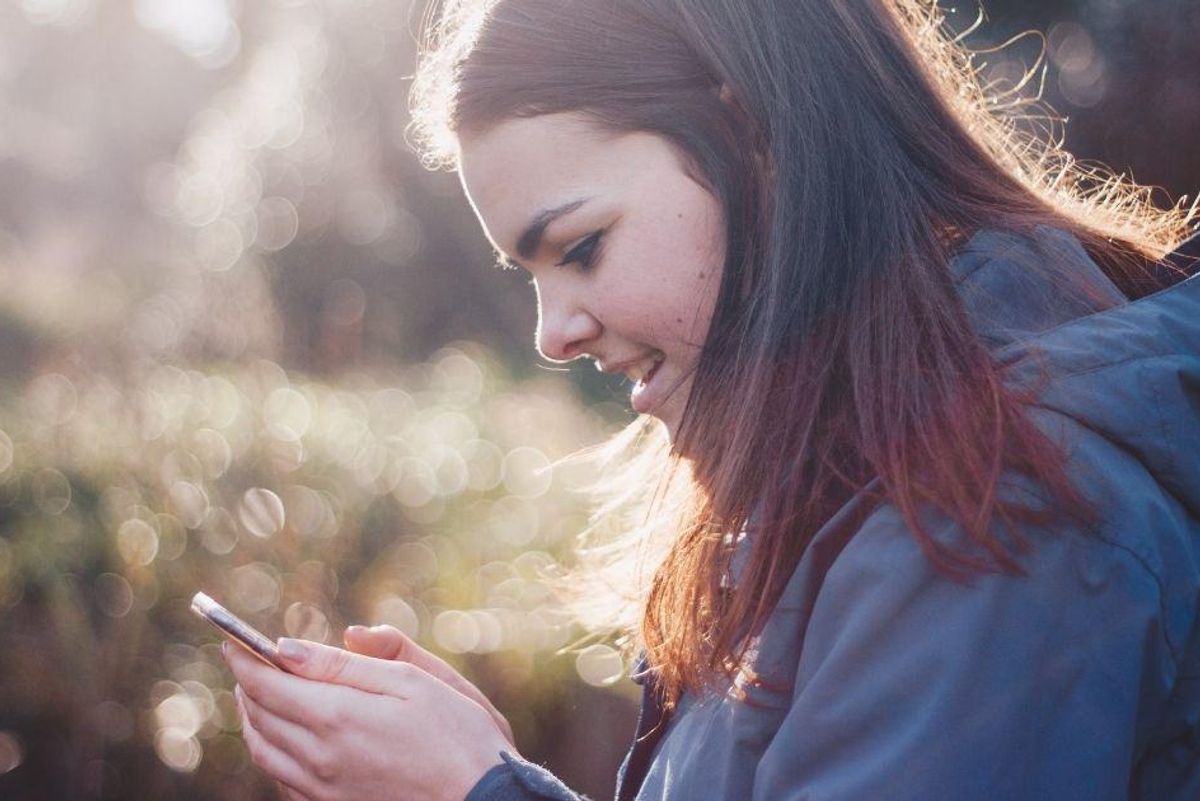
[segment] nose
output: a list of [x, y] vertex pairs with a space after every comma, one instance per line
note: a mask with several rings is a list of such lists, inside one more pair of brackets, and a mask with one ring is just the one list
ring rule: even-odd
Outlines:
[[536, 348], [543, 358], [553, 361], [568, 361], [576, 358], [586, 352], [587, 344], [599, 337], [602, 327], [599, 321], [585, 306], [578, 295], [564, 287], [556, 289], [548, 288], [545, 281], [537, 281], [538, 321], [536, 336]]

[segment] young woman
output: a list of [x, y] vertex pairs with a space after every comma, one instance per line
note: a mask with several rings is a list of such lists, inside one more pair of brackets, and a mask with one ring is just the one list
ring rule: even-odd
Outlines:
[[[946, 35], [934, 3], [918, 0], [496, 0], [444, 4], [417, 79], [417, 130], [431, 162], [455, 167], [496, 251], [532, 274], [539, 297], [538, 349], [549, 360], [587, 359], [634, 382], [630, 402], [643, 418], [619, 443], [634, 455], [614, 473], [615, 494], [640, 515], [623, 542], [584, 554], [580, 600], [643, 655], [635, 673], [645, 692], [636, 738], [619, 776], [618, 799], [1073, 799], [1200, 798], [1200, 283], [1163, 259], [1188, 233], [1189, 214], [1153, 207], [1145, 190], [1076, 164], [1054, 144], [1019, 133], [1017, 96], [984, 92], [968, 58]], [[301, 799], [575, 799], [570, 789], [519, 756], [504, 718], [461, 676], [394, 630], [351, 630], [344, 650], [284, 639], [296, 676], [272, 671], [231, 653], [254, 761]], [[623, 575], [632, 586], [609, 599], [597, 593]]]

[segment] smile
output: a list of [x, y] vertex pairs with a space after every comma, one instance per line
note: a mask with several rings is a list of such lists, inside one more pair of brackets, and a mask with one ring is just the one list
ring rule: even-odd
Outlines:
[[[654, 379], [658, 372], [663, 360], [662, 358], [656, 358], [645, 373], [636, 379], [635, 384], [631, 392], [631, 403], [635, 412], [643, 415], [656, 406], [659, 401], [657, 388], [653, 383]], [[633, 371], [630, 371], [630, 379], [634, 378]]]

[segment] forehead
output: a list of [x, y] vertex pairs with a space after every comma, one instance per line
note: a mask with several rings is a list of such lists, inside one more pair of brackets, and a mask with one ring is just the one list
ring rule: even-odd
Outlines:
[[550, 189], [570, 180], [571, 175], [587, 172], [591, 162], [604, 157], [614, 136], [574, 115], [553, 114], [524, 118], [507, 119], [481, 132], [461, 137], [459, 151], [459, 172], [465, 187], [474, 202], [491, 205], [498, 194], [510, 201], [524, 189], [526, 194], [533, 191]]
[[509, 251], [517, 233], [538, 211], [584, 197], [593, 197], [627, 189], [635, 174], [643, 175], [664, 157], [674, 160], [668, 145], [658, 137], [643, 133], [614, 133], [579, 115], [563, 113], [505, 120], [481, 132], [460, 138], [459, 171], [465, 192], [494, 244]]

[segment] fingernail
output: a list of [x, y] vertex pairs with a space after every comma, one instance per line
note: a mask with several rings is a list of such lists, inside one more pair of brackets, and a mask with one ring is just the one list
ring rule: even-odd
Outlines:
[[229, 642], [221, 642], [221, 652], [223, 658], [228, 659], [229, 649]]
[[368, 630], [366, 626], [356, 624], [349, 627], [346, 632], [356, 634], [362, 634], [367, 632]]
[[278, 642], [278, 649], [280, 656], [289, 661], [296, 664], [301, 664], [306, 660], [309, 650], [305, 644], [297, 640], [288, 638], [281, 638]]

